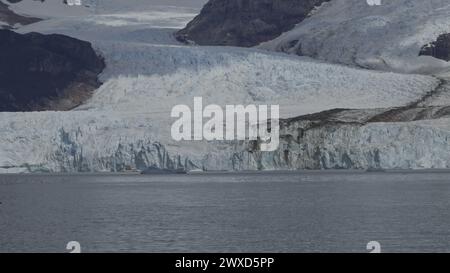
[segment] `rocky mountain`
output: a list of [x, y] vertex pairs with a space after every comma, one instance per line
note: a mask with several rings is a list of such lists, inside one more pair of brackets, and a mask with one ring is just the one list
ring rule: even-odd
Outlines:
[[437, 40], [425, 46], [421, 49], [420, 55], [430, 56], [447, 61], [450, 61], [450, 34], [441, 34], [437, 39]]
[[47, 35], [32, 33], [22, 35], [9, 30], [0, 30], [0, 111], [29, 111], [53, 109], [58, 110], [65, 110], [73, 108], [89, 97], [91, 92], [100, 86], [97, 76], [103, 69], [105, 65], [102, 58], [98, 56], [89, 43], [63, 35]]
[[249, 47], [273, 39], [282, 33], [293, 28], [297, 24], [304, 20], [315, 7], [330, 0], [224, 0], [210, 0], [204, 7], [199, 15], [184, 28], [175, 35], [180, 41], [192, 41], [200, 45], [216, 45], [239, 46]]

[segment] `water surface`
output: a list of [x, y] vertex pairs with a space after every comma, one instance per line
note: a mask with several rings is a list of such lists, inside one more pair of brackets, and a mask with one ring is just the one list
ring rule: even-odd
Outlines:
[[83, 252], [367, 252], [366, 243], [374, 240], [381, 243], [383, 252], [450, 252], [450, 172], [439, 171], [373, 173], [338, 171], [325, 172], [257, 173], [227, 173], [187, 175], [0, 175], [0, 252], [66, 252], [65, 247], [68, 241], [80, 241]]

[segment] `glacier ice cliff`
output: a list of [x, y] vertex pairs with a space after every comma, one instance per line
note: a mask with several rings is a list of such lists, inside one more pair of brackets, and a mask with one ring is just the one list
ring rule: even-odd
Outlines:
[[[94, 118], [91, 113], [80, 111], [75, 119], [67, 113], [50, 113], [34, 121], [40, 123], [39, 127], [32, 126], [24, 119], [10, 118], [8, 124], [2, 123], [2, 148], [0, 152], [0, 172], [79, 172], [124, 171], [128, 169], [144, 169], [150, 166], [172, 169], [239, 170], [286, 170], [309, 169], [348, 168], [360, 169], [375, 168], [391, 169], [450, 168], [450, 118], [406, 122], [374, 123], [346, 122], [326, 122], [302, 119], [282, 120], [280, 148], [273, 152], [259, 152], [257, 142], [208, 142], [204, 141], [179, 143], [171, 140], [166, 131], [158, 131], [165, 126], [155, 126], [155, 120], [146, 116], [138, 116], [134, 115], [118, 117], [98, 113]], [[2, 113], [2, 120], [10, 113]]]

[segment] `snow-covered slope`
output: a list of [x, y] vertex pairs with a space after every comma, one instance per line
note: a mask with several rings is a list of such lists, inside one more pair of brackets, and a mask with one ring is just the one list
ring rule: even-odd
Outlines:
[[[155, 44], [178, 44], [173, 37], [173, 32], [177, 29], [182, 27], [198, 13], [204, 0], [196, 0], [184, 1], [180, 4], [173, 6], [163, 5], [161, 0], [130, 0], [126, 1], [118, 0], [99, 1], [96, 5], [91, 5], [88, 7], [69, 6], [63, 5], [63, 12], [56, 12], [50, 11], [55, 7], [60, 6], [60, 1], [56, 0], [57, 4], [54, 5], [47, 0], [46, 2], [33, 4], [43, 6], [42, 16], [50, 19], [18, 29], [18, 32], [24, 33], [33, 31], [47, 33], [55, 33], [64, 34], [90, 41], [107, 41], [137, 42]], [[35, 14], [39, 10], [24, 4], [22, 12], [31, 14]], [[18, 6], [24, 1], [10, 7], [20, 10]]]
[[0, 0], [2, 2], [9, 5], [11, 10], [12, 10], [18, 14], [29, 15], [45, 18], [65, 18], [73, 16], [83, 16], [97, 14], [95, 15], [121, 14], [140, 11], [149, 13], [156, 12], [161, 9], [166, 12], [168, 6], [174, 9], [184, 9], [199, 10], [206, 0], [129, 0], [125, 1], [121, 0], [82, 0], [82, 6], [71, 6], [67, 5], [61, 0], [46, 0], [42, 1], [38, 0], [25, 0], [15, 3], [10, 3], [5, 0]]
[[[15, 3], [10, 3], [5, 0], [0, 0], [1, 1], [9, 5], [9, 8], [13, 11], [18, 14], [37, 17], [42, 19], [59, 17], [76, 16], [84, 15], [93, 12], [93, 9], [85, 6], [70, 6], [66, 5], [63, 1], [55, 0], [45, 0], [44, 2], [40, 1], [32, 0], [23, 0], [19, 2]], [[84, 2], [90, 2], [89, 0]]]
[[375, 69], [420, 73], [435, 73], [443, 71], [449, 71], [450, 63], [429, 57], [419, 56], [420, 51], [423, 46], [435, 40], [441, 34], [450, 33], [450, 2], [446, 0], [429, 0], [425, 1], [415, 0], [383, 0], [381, 6], [369, 6], [366, 1], [358, 0], [333, 0], [325, 4], [312, 16], [301, 23], [294, 29], [285, 33], [275, 40], [263, 44], [259, 47], [267, 49], [305, 55], [333, 62], [349, 64]]
[[25, 16], [17, 14], [9, 8], [8, 3], [0, 0], [0, 29], [5, 29], [16, 28], [25, 25], [34, 23], [40, 20], [40, 19], [27, 16]]
[[[323, 135], [311, 135], [308, 141], [316, 141], [308, 147], [291, 145], [288, 138], [276, 153], [249, 152], [247, 143], [213, 142], [174, 142], [170, 136], [170, 109], [177, 104], [192, 104], [193, 96], [203, 96], [206, 104], [280, 104], [282, 116], [289, 117], [336, 108], [373, 108], [402, 106], [419, 100], [440, 84], [437, 79], [429, 76], [409, 75], [372, 71], [324, 63], [307, 58], [258, 50], [223, 47], [189, 47], [177, 43], [172, 35], [174, 29], [190, 20], [200, 7], [160, 7], [147, 6], [146, 1], [132, 0], [126, 2], [127, 8], [117, 9], [115, 5], [97, 9], [97, 13], [87, 12], [72, 16], [59, 16], [21, 28], [20, 32], [36, 31], [46, 33], [60, 33], [90, 41], [105, 58], [107, 67], [101, 77], [104, 84], [85, 105], [68, 112], [0, 113], [0, 171], [9, 172], [41, 170], [58, 171], [120, 171], [130, 167], [144, 168], [153, 165], [171, 168], [177, 167], [215, 169], [281, 169], [306, 167], [295, 160], [315, 161], [314, 147], [329, 149], [335, 142], [338, 155], [349, 154], [354, 162], [352, 166], [337, 163], [336, 167], [367, 167], [370, 155], [376, 154], [374, 150], [383, 151], [381, 158], [398, 158], [398, 151], [405, 147], [408, 151], [399, 162], [386, 161], [384, 167], [448, 167], [448, 152], [442, 147], [448, 139], [447, 121], [380, 125], [353, 126], [333, 129], [341, 133], [329, 134], [328, 128], [318, 128]], [[287, 150], [300, 156], [280, 162]], [[293, 135], [301, 129], [296, 123], [284, 133]], [[443, 143], [440, 149], [425, 151], [435, 141]], [[413, 146], [424, 144], [422, 154], [414, 153]], [[432, 156], [439, 158], [426, 165], [419, 163]], [[415, 128], [424, 128], [422, 133], [416, 138]]]

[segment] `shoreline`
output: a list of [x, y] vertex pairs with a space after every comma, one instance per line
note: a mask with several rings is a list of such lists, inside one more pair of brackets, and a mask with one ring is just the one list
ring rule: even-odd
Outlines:
[[301, 174], [376, 174], [380, 174], [419, 173], [417, 174], [426, 173], [450, 173], [450, 169], [390, 169], [372, 170], [350, 169], [328, 169], [324, 170], [272, 170], [250, 171], [207, 171], [182, 174], [169, 173], [153, 174], [142, 174], [139, 172], [77, 172], [71, 173], [59, 172], [45, 173], [47, 172], [24, 173], [0, 173], [0, 176], [143, 176], [141, 177], [150, 176], [179, 176], [224, 175], [253, 175], [276, 174], [296, 175]]

